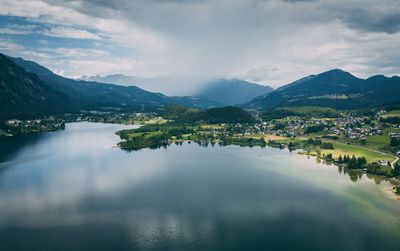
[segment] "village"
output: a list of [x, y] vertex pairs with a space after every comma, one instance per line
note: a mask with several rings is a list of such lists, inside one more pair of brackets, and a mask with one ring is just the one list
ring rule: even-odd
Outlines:
[[51, 116], [38, 119], [29, 119], [25, 120], [13, 119], [5, 121], [0, 128], [0, 136], [11, 136], [25, 134], [44, 132], [51, 131], [61, 130], [65, 128], [65, 120], [54, 116]]
[[375, 162], [383, 166], [390, 166], [394, 167], [400, 155], [400, 128], [398, 123], [387, 123], [388, 119], [395, 115], [389, 115], [384, 111], [379, 111], [374, 116], [359, 115], [351, 113], [344, 113], [341, 117], [334, 118], [301, 117], [297, 116], [267, 121], [260, 120], [252, 127], [247, 128], [245, 135], [254, 135], [258, 134], [265, 135], [265, 139], [270, 142], [278, 142], [287, 147], [290, 143], [293, 144], [300, 141], [310, 139], [318, 139], [327, 142], [332, 143], [334, 149], [321, 149], [324, 154], [332, 154], [334, 158], [339, 158], [339, 156], [344, 154], [360, 156], [364, 155], [371, 162]]

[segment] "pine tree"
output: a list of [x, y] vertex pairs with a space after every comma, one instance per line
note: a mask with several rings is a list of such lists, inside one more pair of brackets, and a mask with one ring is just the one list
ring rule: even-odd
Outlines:
[[338, 157], [338, 163], [343, 163], [343, 159], [341, 155]]
[[348, 155], [344, 155], [344, 163], [349, 163], [349, 156]]
[[357, 158], [357, 168], [361, 169], [362, 168], [367, 164], [367, 161], [365, 157], [361, 157]]
[[357, 167], [357, 160], [355, 156], [356, 155], [353, 155], [348, 164], [348, 168], [351, 169], [356, 169]]
[[400, 166], [397, 162], [394, 167], [393, 171], [392, 171], [394, 176], [400, 176]]

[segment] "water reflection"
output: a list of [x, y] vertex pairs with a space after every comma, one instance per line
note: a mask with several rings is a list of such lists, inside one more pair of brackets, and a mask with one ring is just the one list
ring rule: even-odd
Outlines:
[[[383, 197], [378, 187], [359, 175], [357, 184], [348, 180], [349, 171], [342, 169], [346, 176], [337, 174], [336, 167], [320, 165], [297, 154], [270, 148], [212, 147], [200, 147], [195, 144], [185, 144], [172, 145], [166, 149], [153, 150], [145, 149], [131, 154], [113, 147], [119, 139], [114, 133], [120, 126], [84, 123], [67, 125], [66, 131], [49, 134], [32, 144], [19, 148], [6, 161], [14, 163], [0, 175], [0, 250], [240, 250], [394, 250], [399, 244], [399, 218], [400, 208], [395, 202]], [[29, 162], [18, 161], [28, 156], [32, 157]]]
[[[378, 186], [382, 181], [389, 182], [392, 186], [396, 186], [400, 184], [400, 181], [397, 179], [384, 177], [384, 176], [369, 174], [361, 170], [355, 169], [350, 169], [341, 165], [336, 165], [331, 161], [327, 161], [317, 157], [310, 157], [308, 154], [307, 157], [309, 159], [314, 158], [317, 164], [323, 164], [327, 166], [333, 166], [337, 167], [339, 174], [349, 177], [350, 181], [355, 182], [361, 180], [363, 176], [367, 177], [369, 179], [374, 181]], [[172, 144], [176, 146], [184, 146], [182, 145], [187, 144], [191, 145], [192, 141], [174, 141], [176, 142], [171, 142], [153, 146], [148, 149], [162, 149], [160, 148], [167, 149]], [[217, 143], [214, 141], [202, 140], [204, 141], [194, 141], [194, 143], [201, 147], [214, 147]], [[269, 146], [271, 148], [279, 149], [283, 151], [287, 151], [297, 153], [298, 151], [297, 149], [287, 148], [281, 146], [280, 144], [276, 146]], [[221, 146], [228, 146], [220, 142], [216, 145]], [[252, 148], [255, 146], [237, 146], [240, 147]], [[141, 150], [125, 150], [128, 152], [132, 152], [139, 151]], [[257, 146], [258, 147], [264, 148], [268, 146]]]

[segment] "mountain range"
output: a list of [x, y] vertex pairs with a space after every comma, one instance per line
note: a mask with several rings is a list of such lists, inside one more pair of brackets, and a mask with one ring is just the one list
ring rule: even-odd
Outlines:
[[38, 115], [39, 114], [58, 113], [72, 110], [73, 105], [70, 99], [64, 94], [50, 87], [42, 82], [36, 74], [27, 72], [21, 67], [12, 62], [9, 58], [1, 54], [0, 55], [0, 118], [6, 118], [14, 116], [22, 117]]
[[102, 75], [88, 76], [82, 76], [76, 80], [83, 80], [91, 82], [96, 82], [107, 83], [125, 86], [131, 86], [133, 85], [148, 91], [155, 92], [159, 92], [164, 94], [168, 96], [190, 96], [194, 95], [197, 90], [197, 85], [205, 82], [205, 80], [199, 78], [193, 77], [169, 77], [165, 76], [155, 77], [141, 77], [122, 74], [109, 74], [111, 75], [100, 76]]
[[35, 75], [45, 85], [53, 90], [64, 94], [73, 104], [75, 109], [111, 109], [143, 111], [153, 110], [165, 105], [174, 104], [178, 104], [191, 107], [204, 108], [219, 106], [219, 103], [207, 100], [203, 98], [195, 97], [172, 97], [166, 96], [160, 93], [155, 93], [147, 91], [135, 86], [124, 86], [88, 81], [76, 80], [59, 76], [48, 69], [32, 61], [25, 60], [21, 58], [16, 58], [8, 57], [14, 63], [23, 68], [28, 73]]
[[378, 75], [365, 79], [358, 78], [348, 72], [338, 69], [333, 69], [317, 75], [313, 75], [303, 78], [279, 88], [274, 91], [261, 96], [254, 99], [245, 105], [245, 108], [259, 110], [268, 110], [280, 107], [289, 107], [312, 106], [328, 107], [338, 109], [364, 109], [380, 107], [395, 106], [400, 105], [400, 77], [395, 76], [391, 77], [386, 77], [382, 75]]
[[[97, 75], [93, 76], [84, 76], [78, 79], [91, 82], [95, 82], [108, 83], [126, 86], [130, 86], [135, 85], [143, 89], [165, 93], [175, 93], [176, 85], [183, 86], [178, 93], [204, 98], [204, 99], [213, 101], [221, 105], [233, 105], [244, 104], [250, 101], [256, 97], [270, 92], [274, 89], [269, 86], [252, 83], [241, 79], [223, 79], [205, 80], [185, 78], [169, 78], [165, 77], [153, 78], [144, 78], [120, 74], [112, 74], [104, 76]], [[191, 84], [192, 86], [201, 86], [196, 88], [189, 88]]]
[[201, 109], [220, 106], [237, 105], [247, 109], [260, 111], [273, 110], [280, 107], [292, 107], [313, 106], [326, 107], [338, 109], [363, 109], [393, 107], [400, 107], [400, 76], [386, 77], [382, 75], [378, 75], [365, 79], [356, 77], [348, 72], [338, 69], [330, 70], [316, 75], [312, 75], [298, 80], [274, 90], [270, 87], [259, 85], [242, 80], [232, 79], [233, 80], [222, 79], [211, 81], [194, 96], [167, 96], [160, 93], [147, 91], [135, 86], [124, 86], [113, 84], [82, 80], [76, 80], [59, 76], [38, 63], [20, 58], [13, 58], [0, 53], [0, 117], [4, 118], [24, 116], [31, 116], [39, 114], [50, 114], [83, 110], [151, 111], [162, 109], [166, 106], [174, 104]]
[[225, 105], [234, 105], [245, 104], [251, 101], [256, 97], [266, 94], [274, 90], [269, 86], [261, 85], [238, 79], [219, 79], [210, 82], [199, 91], [195, 95], [201, 97], [218, 102], [219, 102]]
[[86, 75], [79, 78], [76, 80], [82, 80], [92, 82], [97, 82], [115, 84], [125, 86], [129, 86], [136, 85], [142, 81], [146, 79], [144, 78], [143, 78], [121, 74], [112, 74], [104, 76], [102, 76], [98, 74], [99, 75], [91, 76], [86, 76]]

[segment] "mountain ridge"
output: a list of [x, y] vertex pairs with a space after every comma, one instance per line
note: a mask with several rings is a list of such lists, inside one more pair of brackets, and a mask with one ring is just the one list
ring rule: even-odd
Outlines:
[[258, 110], [273, 109], [278, 107], [291, 106], [320, 106], [338, 109], [359, 109], [384, 106], [387, 105], [400, 105], [400, 78], [396, 76], [390, 77], [386, 77], [382, 75], [377, 75], [364, 79], [356, 77], [350, 73], [340, 69], [332, 69], [316, 75], [312, 75], [305, 77], [283, 86], [268, 94], [257, 97], [245, 105], [246, 108]]
[[33, 116], [41, 114], [66, 112], [74, 109], [71, 101], [67, 96], [43, 83], [36, 74], [29, 73], [9, 59], [6, 55], [0, 54], [0, 117], [4, 119], [5, 118]]
[[57, 75], [45, 67], [33, 61], [18, 58], [8, 57], [29, 72], [37, 74], [42, 81], [49, 86], [67, 95], [74, 101], [76, 105], [82, 109], [96, 109], [108, 107], [113, 107], [118, 109], [139, 110], [154, 110], [158, 107], [170, 104], [179, 104], [201, 108], [207, 108], [221, 105], [218, 103], [198, 97], [178, 97], [174, 96], [170, 97], [164, 95], [160, 93], [150, 92], [142, 89], [136, 86], [122, 86], [114, 84], [96, 82], [70, 79]]
[[223, 103], [225, 105], [235, 105], [244, 104], [250, 101], [254, 98], [258, 96], [263, 95], [272, 91], [274, 89], [271, 87], [266, 85], [262, 85], [254, 83], [239, 79], [219, 79], [208, 82], [206, 86], [199, 90], [195, 95]]

